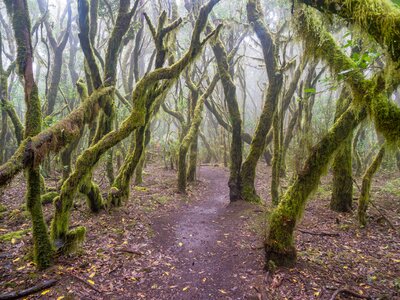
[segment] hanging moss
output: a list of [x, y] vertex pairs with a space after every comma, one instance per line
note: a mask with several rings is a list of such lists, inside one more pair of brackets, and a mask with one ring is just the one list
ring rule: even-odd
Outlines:
[[371, 164], [368, 168], [363, 177], [360, 198], [359, 196], [358, 209], [357, 214], [359, 223], [363, 228], [367, 222], [366, 218], [368, 216], [366, 215], [369, 203], [370, 195], [371, 182], [374, 175], [376, 173], [380, 166], [384, 157], [386, 149], [385, 143], [380, 149], [378, 153]]
[[387, 96], [384, 92], [388, 87], [381, 73], [374, 77], [372, 81], [364, 78], [363, 74], [355, 64], [350, 57], [344, 54], [333, 38], [324, 27], [321, 21], [314, 12], [307, 9], [303, 9], [298, 12], [297, 22], [298, 26], [298, 31], [304, 39], [307, 49], [316, 49], [312, 53], [326, 61], [336, 75], [344, 73], [344, 78], [351, 89], [354, 101], [360, 105], [368, 107], [368, 111], [372, 118], [378, 131], [383, 134], [386, 140], [390, 143], [396, 142], [400, 136], [400, 108], [392, 102], [388, 100]]
[[326, 0], [322, 1], [316, 0], [301, 0], [299, 1], [317, 8], [322, 11], [336, 14], [348, 21], [357, 25], [362, 30], [370, 35], [380, 44], [385, 47], [393, 60], [399, 64], [400, 60], [400, 9], [391, 0], [366, 0], [362, 1], [356, 0]]

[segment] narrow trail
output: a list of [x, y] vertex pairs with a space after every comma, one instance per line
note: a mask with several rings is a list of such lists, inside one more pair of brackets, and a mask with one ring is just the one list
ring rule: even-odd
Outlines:
[[153, 220], [154, 240], [154, 247], [158, 248], [163, 258], [162, 266], [163, 270], [162, 277], [153, 278], [148, 282], [148, 286], [163, 285], [161, 288], [157, 287], [158, 299], [251, 299], [256, 292], [251, 283], [256, 275], [263, 275], [262, 250], [255, 250], [259, 238], [248, 228], [250, 216], [262, 212], [255, 206], [241, 201], [229, 204], [227, 181], [228, 183], [228, 173], [222, 169], [208, 166], [201, 167], [199, 179], [204, 183], [204, 190], [196, 195], [196, 199], [192, 199], [178, 210], [158, 217]]

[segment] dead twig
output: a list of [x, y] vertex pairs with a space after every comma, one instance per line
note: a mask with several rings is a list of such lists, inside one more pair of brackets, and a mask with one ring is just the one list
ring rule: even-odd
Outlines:
[[56, 284], [58, 280], [51, 279], [53, 280], [48, 280], [31, 287], [20, 291], [16, 291], [5, 294], [0, 295], [0, 300], [18, 299], [32, 294], [48, 288], [53, 286]]
[[137, 255], [140, 256], [144, 255], [144, 253], [139, 251], [140, 250], [131, 249], [124, 248], [120, 249], [116, 249], [119, 250], [117, 251], [124, 252]]
[[376, 209], [381, 216], [389, 225], [393, 230], [397, 230], [395, 226], [392, 223], [383, 213], [375, 204], [374, 202], [370, 200], [371, 205]]
[[337, 233], [331, 232], [333, 233], [327, 232], [313, 232], [300, 229], [298, 229], [299, 232], [312, 235], [323, 236], [328, 236], [335, 237], [339, 236], [339, 233]]
[[102, 291], [101, 291], [95, 287], [90, 283], [76, 275], [72, 273], [68, 272], [67, 273], [67, 274], [74, 278], [75, 279], [76, 279], [82, 283], [89, 287], [95, 291], [100, 294], [102, 294]]
[[330, 299], [331, 300], [335, 300], [338, 295], [341, 294], [341, 293], [350, 295], [350, 296], [362, 299], [372, 299], [371, 297], [362, 295], [347, 289], [342, 288], [344, 289], [339, 289], [334, 292]]

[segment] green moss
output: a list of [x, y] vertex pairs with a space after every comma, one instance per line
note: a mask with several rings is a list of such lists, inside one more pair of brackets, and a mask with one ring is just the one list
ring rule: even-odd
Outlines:
[[28, 233], [31, 229], [24, 229], [26, 230], [21, 230], [7, 233], [7, 234], [0, 235], [0, 241], [6, 242], [10, 242], [14, 239], [20, 239]]
[[271, 199], [273, 204], [276, 205], [279, 203], [279, 197], [280, 175], [281, 149], [281, 138], [280, 129], [281, 123], [283, 117], [280, 112], [276, 111], [273, 118], [273, 154], [272, 163], [271, 186]]
[[202, 113], [205, 100], [209, 97], [213, 91], [216, 85], [219, 80], [219, 76], [215, 75], [212, 81], [205, 92], [201, 95], [197, 101], [196, 105], [194, 109], [192, 120], [188, 131], [182, 140], [179, 148], [178, 169], [178, 190], [183, 193], [186, 191], [187, 177], [187, 168], [186, 159], [189, 148], [198, 136], [199, 129], [203, 118]]
[[271, 128], [273, 117], [278, 106], [279, 98], [282, 87], [283, 79], [282, 73], [278, 68], [278, 64], [277, 60], [278, 52], [274, 41], [267, 27], [264, 22], [260, 1], [252, 0], [247, 2], [247, 13], [248, 19], [252, 26], [261, 44], [267, 73], [269, 78], [269, 83], [267, 91], [265, 95], [264, 106], [258, 122], [254, 136], [251, 142], [249, 153], [243, 163], [241, 171], [241, 195], [244, 200], [252, 202], [258, 202], [262, 199], [256, 194], [255, 183], [256, 166], [265, 149], [267, 135]]
[[31, 216], [32, 222], [34, 246], [34, 260], [36, 264], [39, 269], [43, 269], [48, 267], [52, 264], [53, 254], [53, 249], [49, 237], [46, 224], [43, 215], [41, 199], [40, 178], [40, 174], [38, 168], [32, 168], [27, 171], [27, 184], [26, 205], [29, 212]]
[[[201, 53], [205, 43], [200, 41], [200, 35], [204, 28], [208, 15], [212, 8], [218, 1], [213, 0], [202, 8], [200, 15], [196, 23], [190, 48], [183, 56], [183, 57], [172, 66], [158, 69], [147, 74], [137, 83], [132, 95], [132, 102], [133, 104], [131, 114], [124, 120], [119, 128], [112, 131], [103, 136], [99, 141], [88, 148], [78, 157], [75, 170], [63, 184], [59, 198], [54, 199], [55, 212], [51, 227], [51, 236], [54, 242], [59, 241], [63, 242], [67, 238], [70, 215], [74, 197], [81, 186], [91, 173], [95, 165], [106, 152], [118, 143], [130, 135], [132, 131], [137, 129], [146, 125], [146, 114], [152, 108], [155, 103], [148, 103], [147, 91], [154, 91], [153, 87], [161, 80], [166, 79], [167, 83], [160, 87], [160, 95], [164, 95], [187, 65], [194, 61], [197, 56]], [[83, 9], [87, 9], [87, 1], [78, 1], [78, 10]], [[117, 188], [112, 190], [124, 194], [127, 190], [121, 190]], [[82, 22], [87, 22], [87, 17], [84, 17]], [[129, 176], [133, 173], [134, 169], [130, 173]], [[151, 100], [156, 100], [150, 97]]]
[[301, 0], [300, 2], [316, 7], [324, 12], [330, 12], [338, 15], [344, 18], [345, 20], [357, 25], [362, 31], [366, 32], [370, 35], [382, 46], [386, 48], [390, 56], [395, 62], [399, 63], [400, 55], [400, 30], [398, 29], [400, 26], [400, 8], [388, 0], [366, 0], [362, 1], [356, 0], [327, 0], [323, 1], [311, 0]]
[[236, 92], [236, 87], [231, 75], [230, 61], [225, 48], [220, 39], [216, 38], [211, 45], [217, 62], [217, 66], [224, 92], [225, 100], [226, 100], [232, 129], [232, 136], [230, 150], [230, 174], [228, 182], [229, 190], [230, 190], [229, 195], [231, 201], [235, 201], [241, 199], [241, 182], [242, 180], [241, 173], [243, 144], [242, 139], [242, 124]]
[[382, 162], [386, 149], [385, 143], [380, 149], [378, 153], [371, 164], [368, 168], [363, 177], [362, 185], [361, 190], [361, 194], [359, 198], [357, 215], [360, 224], [363, 228], [367, 222], [366, 218], [367, 216], [366, 214], [368, 207], [370, 196], [370, 191], [372, 178], [379, 168]]
[[41, 197], [41, 202], [43, 205], [47, 204], [52, 203], [54, 199], [58, 196], [58, 192], [56, 192], [52, 191], [54, 192], [49, 192], [45, 194], [44, 193]]
[[71, 253], [76, 251], [78, 247], [85, 239], [86, 231], [85, 227], [80, 226], [78, 227], [73, 229], [68, 232], [66, 236], [65, 242], [62, 247], [62, 252], [65, 253]]
[[105, 205], [99, 186], [90, 179], [91, 177], [91, 173], [81, 185], [79, 191], [86, 196], [88, 206], [92, 212], [96, 213], [100, 211]]
[[370, 113], [373, 117], [376, 129], [381, 133], [382, 133], [389, 144], [393, 144], [399, 141], [400, 137], [400, 108], [394, 103], [390, 101], [383, 95], [379, 95], [372, 99], [371, 107], [371, 111]]
[[382, 191], [389, 193], [395, 196], [400, 197], [400, 178], [395, 179], [388, 182], [382, 187], [381, 188]]
[[[330, 208], [335, 211], [340, 212], [349, 212], [352, 210], [353, 192], [352, 163], [352, 133], [338, 150], [335, 156], [332, 167], [333, 177], [332, 195], [330, 203]], [[351, 100], [345, 88], [342, 93], [337, 102], [336, 107], [335, 120], [337, 120], [343, 112], [347, 109], [351, 102]]]
[[360, 112], [355, 107], [351, 106], [335, 123], [325, 136], [313, 148], [303, 167], [292, 184], [281, 198], [280, 202], [276, 209], [271, 213], [270, 223], [265, 244], [267, 261], [271, 259], [278, 264], [291, 264], [296, 258], [293, 235], [296, 224], [301, 217], [308, 199], [311, 194], [318, 186], [321, 177], [326, 171], [330, 161], [336, 151], [344, 141], [348, 138], [350, 134], [366, 116], [365, 110]]

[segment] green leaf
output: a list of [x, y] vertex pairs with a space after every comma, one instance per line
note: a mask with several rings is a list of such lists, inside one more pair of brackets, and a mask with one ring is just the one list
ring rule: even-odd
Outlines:
[[308, 88], [304, 89], [305, 94], [306, 93], [310, 93], [315, 94], [316, 93], [316, 89], [314, 88]]

